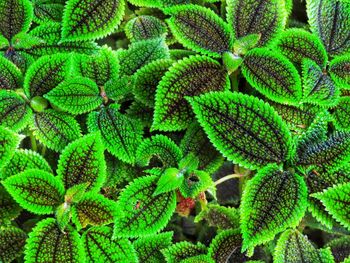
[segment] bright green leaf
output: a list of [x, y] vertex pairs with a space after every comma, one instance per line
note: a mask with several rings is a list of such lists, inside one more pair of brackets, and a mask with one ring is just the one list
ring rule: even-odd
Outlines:
[[195, 170], [186, 175], [184, 180], [182, 180], [182, 183], [179, 190], [184, 197], [187, 198], [191, 197], [192, 198], [196, 198], [200, 193], [205, 191], [209, 189], [213, 192], [215, 192], [214, 184], [211, 177], [207, 172]]
[[336, 238], [332, 240], [325, 245], [328, 247], [330, 247], [332, 254], [334, 257], [336, 262], [344, 262], [345, 259], [350, 259], [350, 237], [346, 236], [341, 237], [337, 238]]
[[335, 82], [339, 87], [340, 88], [344, 88], [349, 89], [350, 87], [350, 54], [345, 54], [347, 55], [339, 56], [335, 57], [330, 63], [329, 67], [329, 71], [330, 75]]
[[[0, 187], [0, 223], [1, 225], [5, 225], [10, 222], [14, 219], [19, 216], [22, 209], [2, 185]], [[0, 261], [1, 259], [1, 251], [0, 253]]]
[[350, 97], [341, 97], [338, 104], [333, 110], [332, 114], [334, 122], [334, 124], [337, 129], [337, 130], [350, 132], [350, 121], [349, 117], [350, 113]]
[[63, 12], [64, 8], [63, 1], [55, 0], [56, 1], [38, 0], [33, 0], [34, 14], [33, 20], [38, 24], [42, 24], [53, 21], [54, 22], [60, 22], [62, 19]]
[[157, 183], [157, 187], [154, 193], [154, 196], [164, 193], [172, 191], [178, 189], [181, 185], [184, 179], [184, 176], [182, 171], [177, 169], [178, 168], [167, 168], [162, 174], [159, 179]]
[[20, 138], [19, 136], [8, 129], [0, 126], [0, 168], [1, 168], [8, 164], [13, 155], [15, 150], [18, 146], [20, 142]]
[[13, 90], [18, 89], [22, 87], [23, 79], [22, 73], [18, 67], [10, 61], [4, 57], [0, 55], [0, 90], [2, 89]]
[[183, 241], [174, 244], [168, 248], [161, 250], [164, 255], [167, 263], [175, 263], [179, 262], [184, 259], [203, 254], [207, 254], [207, 250], [206, 246], [200, 243], [194, 244], [187, 241]]

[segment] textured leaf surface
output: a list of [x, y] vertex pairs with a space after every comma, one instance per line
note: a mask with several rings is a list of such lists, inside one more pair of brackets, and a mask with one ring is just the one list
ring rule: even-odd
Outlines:
[[329, 72], [333, 80], [337, 83], [340, 88], [350, 88], [350, 55], [345, 55], [343, 56], [338, 56], [333, 59], [330, 63], [329, 68]]
[[218, 150], [230, 160], [252, 169], [262, 167], [269, 163], [281, 163], [288, 159], [291, 150], [291, 136], [286, 125], [276, 113], [272, 107], [256, 98], [239, 93], [224, 92], [222, 93], [214, 93], [201, 96], [192, 100], [191, 104], [198, 119], [211, 141]]
[[243, 238], [243, 251], [247, 249], [266, 242], [273, 239], [275, 235], [289, 227], [296, 227], [304, 215], [307, 204], [307, 188], [305, 183], [299, 175], [284, 171], [279, 170], [277, 166], [273, 165], [260, 170], [256, 176], [250, 180], [244, 190], [241, 206], [241, 226]]
[[[0, 187], [0, 225], [4, 225], [8, 223], [19, 215], [22, 209], [2, 185]], [[0, 259], [1, 261], [1, 257], [0, 255]]]
[[57, 262], [81, 263], [85, 262], [85, 257], [78, 232], [71, 227], [67, 227], [64, 233], [60, 230], [55, 219], [51, 218], [47, 218], [38, 223], [29, 235], [25, 249], [25, 262], [32, 263]]
[[346, 236], [338, 238], [331, 240], [328, 244], [327, 242], [326, 246], [331, 248], [332, 254], [333, 255], [336, 262], [343, 262], [347, 257], [349, 260], [350, 256], [350, 238]]
[[112, 33], [117, 27], [121, 21], [122, 17], [124, 14], [125, 4], [124, 0], [100, 0], [96, 1], [92, 0], [68, 0], [65, 7], [63, 18], [62, 36], [63, 40], [91, 40], [104, 37]]
[[66, 145], [76, 139], [80, 137], [80, 127], [77, 121], [71, 116], [67, 114], [59, 112], [50, 109], [43, 112], [36, 113], [34, 117], [34, 134], [38, 140], [51, 149], [57, 151], [63, 150]]
[[87, 78], [75, 77], [62, 82], [55, 88], [48, 93], [43, 96], [50, 101], [50, 103], [66, 112], [73, 114], [81, 114], [89, 112], [93, 110], [102, 104], [103, 99], [100, 95], [99, 89], [95, 82]]
[[83, 234], [82, 239], [87, 259], [87, 262], [113, 262], [130, 263], [134, 263], [138, 262], [136, 252], [129, 240], [121, 238], [114, 239], [112, 238], [113, 232], [111, 228], [105, 227], [93, 227], [88, 230]]
[[148, 234], [153, 234], [164, 228], [175, 210], [176, 204], [176, 197], [174, 192], [170, 192], [154, 196], [153, 195], [157, 185], [156, 182], [157, 177], [153, 176], [149, 176], [145, 177], [142, 177], [135, 180], [128, 186], [125, 189], [121, 194], [118, 203], [118, 207], [120, 211], [117, 215], [115, 224], [114, 235], [117, 236], [128, 236], [133, 237], [144, 236]]
[[182, 181], [182, 185], [180, 187], [180, 191], [182, 195], [186, 198], [196, 198], [200, 193], [205, 191], [209, 189], [213, 191], [215, 191], [215, 190], [211, 176], [207, 173], [203, 171], [196, 170], [192, 172], [185, 176], [185, 180]]
[[22, 253], [23, 247], [24, 247], [27, 236], [25, 232], [18, 228], [14, 227], [10, 226], [12, 227], [5, 227], [0, 230], [0, 261], [4, 263], [11, 262]]
[[100, 130], [102, 136], [102, 140], [108, 151], [121, 160], [130, 163], [134, 163], [137, 148], [142, 140], [142, 136], [143, 132], [142, 127], [140, 123], [127, 117], [118, 112], [117, 108], [113, 107], [104, 108], [99, 112], [94, 112], [89, 115], [88, 125], [91, 132]]
[[206, 246], [200, 243], [194, 244], [187, 241], [183, 241], [174, 244], [171, 246], [163, 250], [162, 251], [166, 259], [166, 262], [171, 263], [175, 263], [179, 262], [184, 259], [195, 256], [208, 253], [207, 252], [207, 250]]
[[8, 129], [0, 126], [0, 168], [4, 166], [9, 162], [12, 157], [15, 150], [19, 144], [20, 140], [19, 136]]
[[20, 88], [21, 88], [23, 81], [23, 77], [21, 72], [19, 68], [14, 64], [4, 57], [0, 55], [0, 91], [1, 89], [14, 90]]
[[301, 81], [299, 74], [293, 64], [283, 56], [276, 52], [265, 48], [257, 48], [259, 49], [254, 49], [247, 53], [244, 59], [242, 67], [242, 73], [251, 85], [268, 98], [276, 102], [287, 104], [298, 105], [302, 96]]
[[153, 195], [157, 195], [175, 190], [180, 187], [184, 179], [183, 173], [182, 171], [175, 168], [167, 168], [161, 175], [157, 183], [157, 187]]
[[208, 55], [216, 57], [220, 57], [222, 53], [229, 51], [233, 43], [230, 30], [227, 24], [216, 14], [211, 10], [207, 8], [195, 5], [182, 5], [173, 7], [164, 10], [165, 13], [171, 15], [171, 18], [167, 21], [172, 32], [178, 41], [186, 47], [195, 51]]
[[25, 209], [33, 213], [40, 214], [49, 214], [53, 212], [56, 207], [63, 201], [64, 189], [63, 184], [55, 177], [51, 174], [47, 172], [35, 169], [31, 169], [10, 177], [6, 179], [3, 183], [6, 189], [19, 204]]
[[33, 19], [36, 23], [43, 24], [51, 21], [55, 22], [59, 22], [62, 20], [62, 16], [64, 8], [64, 6], [61, 1], [52, 1], [52, 2], [45, 0], [33, 0], [34, 15]]
[[350, 4], [348, 1], [330, 0], [307, 0], [307, 12], [311, 29], [322, 41], [327, 51], [331, 55], [341, 54], [348, 51], [350, 47], [350, 33], [348, 29], [350, 26]]
[[152, 128], [167, 131], [173, 131], [185, 129], [191, 121], [193, 116], [192, 111], [188, 103], [185, 99], [186, 96], [193, 97], [211, 91], [220, 91], [227, 90], [229, 86], [229, 82], [227, 73], [221, 65], [212, 59], [204, 56], [194, 56], [182, 60], [172, 66], [162, 79], [157, 88], [155, 106], [155, 110], [153, 124]]
[[337, 129], [339, 130], [346, 131], [350, 131], [350, 120], [348, 117], [350, 114], [350, 98], [348, 97], [341, 97], [338, 104], [334, 109], [332, 115], [334, 119], [334, 123]]
[[93, 133], [76, 140], [67, 146], [62, 153], [58, 162], [57, 174], [59, 179], [62, 181], [66, 189], [71, 188], [72, 186], [84, 183], [90, 183], [87, 189], [95, 192], [99, 191], [105, 180], [106, 174], [106, 165], [104, 157], [104, 150], [100, 136], [98, 133]]
[[283, 30], [285, 25], [287, 16], [285, 6], [285, 1], [275, 0], [264, 0], [254, 1], [236, 0], [238, 1], [231, 0], [227, 0], [227, 19], [236, 39], [253, 34], [260, 34], [261, 36], [259, 43], [259, 46], [270, 44], [273, 39]]

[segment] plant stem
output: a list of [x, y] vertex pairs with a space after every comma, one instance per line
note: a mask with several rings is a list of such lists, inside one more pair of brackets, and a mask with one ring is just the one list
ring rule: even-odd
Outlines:
[[226, 176], [225, 176], [221, 178], [214, 182], [215, 187], [216, 186], [228, 180], [235, 178], [240, 178], [243, 176], [240, 174], [231, 174]]
[[32, 132], [31, 131], [30, 136], [31, 146], [33, 151], [37, 151], [37, 143], [35, 138]]

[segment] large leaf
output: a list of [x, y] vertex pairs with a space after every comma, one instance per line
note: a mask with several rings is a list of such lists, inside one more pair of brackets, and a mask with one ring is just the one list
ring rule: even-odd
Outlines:
[[77, 0], [68, 0], [66, 4], [63, 16], [62, 39], [70, 41], [75, 40], [91, 40], [104, 37], [112, 33], [117, 27], [121, 21], [124, 14], [125, 4], [124, 0], [83, 0], [85, 1]]
[[13, 90], [21, 88], [23, 81], [23, 77], [21, 72], [19, 68], [14, 64], [4, 57], [0, 55], [0, 90], [2, 89]]
[[242, 73], [250, 84], [265, 96], [274, 101], [285, 104], [298, 105], [302, 97], [301, 80], [297, 70], [289, 60], [275, 51], [272, 51], [266, 48], [257, 48], [248, 52], [244, 58], [242, 69]]
[[43, 96], [49, 100], [51, 104], [69, 113], [74, 114], [81, 114], [89, 112], [95, 109], [102, 104], [103, 100], [98, 87], [95, 82], [87, 78], [75, 77], [62, 82], [55, 88], [48, 93]]
[[11, 227], [5, 227], [0, 229], [0, 262], [4, 263], [8, 263], [12, 262], [22, 253], [25, 243], [27, 236], [25, 232], [18, 228], [10, 226]]
[[25, 249], [25, 262], [32, 263], [58, 262], [77, 263], [81, 263], [85, 262], [85, 256], [83, 252], [82, 244], [78, 232], [71, 227], [67, 227], [64, 233], [60, 230], [55, 219], [51, 218], [47, 218], [38, 223], [29, 235]]
[[0, 2], [0, 33], [11, 43], [12, 37], [19, 33], [27, 31], [29, 29], [33, 15], [33, 8], [31, 2], [28, 0], [7, 0]]
[[338, 131], [339, 130], [346, 131], [350, 132], [350, 120], [348, 117], [350, 113], [350, 97], [341, 97], [338, 104], [333, 110], [332, 117], [333, 115], [334, 124]]
[[130, 241], [124, 238], [118, 238], [114, 239], [112, 238], [113, 232], [109, 227], [93, 227], [86, 231], [82, 236], [82, 240], [88, 263], [111, 262], [130, 263], [134, 263], [138, 262], [136, 253]]
[[307, 12], [311, 29], [322, 41], [327, 50], [328, 54], [333, 55], [342, 54], [348, 51], [350, 47], [350, 33], [348, 29], [350, 26], [350, 4], [348, 1], [338, 0], [307, 0]]
[[166, 259], [166, 263], [175, 263], [179, 262], [184, 259], [199, 255], [207, 254], [207, 250], [206, 246], [201, 243], [194, 244], [190, 242], [186, 241], [182, 241], [174, 244], [171, 246], [163, 250], [162, 251]]
[[58, 0], [54, 1], [40, 0], [33, 0], [34, 15], [33, 19], [36, 23], [40, 24], [44, 24], [48, 22], [54, 21], [55, 22], [59, 22], [62, 20], [62, 16], [64, 7], [63, 1]]
[[121, 194], [118, 203], [118, 207], [120, 211], [117, 215], [115, 224], [114, 235], [117, 236], [126, 236], [135, 237], [144, 236], [148, 234], [153, 234], [164, 228], [167, 224], [175, 210], [176, 204], [176, 197], [174, 192], [165, 193], [155, 196], [153, 194], [156, 188], [157, 184], [156, 185], [157, 177], [155, 176], [149, 176], [145, 177], [142, 177], [135, 180], [128, 186], [125, 189]]
[[66, 189], [71, 188], [72, 186], [84, 183], [89, 183], [87, 190], [98, 192], [104, 183], [106, 175], [106, 165], [104, 157], [104, 150], [100, 136], [98, 133], [93, 133], [76, 140], [67, 146], [62, 153], [58, 162], [57, 174], [59, 179], [62, 181]]
[[19, 136], [8, 129], [0, 126], [0, 168], [4, 167], [10, 160], [12, 157], [16, 148], [18, 147], [20, 141], [20, 137]]
[[330, 63], [329, 68], [329, 72], [332, 78], [340, 88], [345, 88], [349, 89], [350, 87], [350, 54], [345, 54], [347, 55], [339, 56], [335, 57]]
[[131, 119], [126, 116], [119, 113], [117, 108], [112, 106], [113, 107], [104, 108], [99, 112], [94, 112], [89, 115], [88, 124], [90, 132], [99, 131], [101, 132], [103, 142], [107, 149], [111, 153], [121, 160], [130, 163], [134, 163], [137, 148], [142, 140], [142, 136], [143, 132], [141, 124], [137, 121]]
[[50, 109], [43, 112], [39, 112], [34, 115], [34, 125], [33, 123], [34, 134], [38, 140], [52, 150], [59, 151], [63, 150], [65, 146], [74, 140], [80, 137], [81, 133], [79, 123], [71, 116], [67, 114], [59, 112]]
[[6, 189], [19, 204], [25, 209], [33, 213], [40, 214], [48, 214], [53, 213], [54, 209], [62, 202], [63, 202], [64, 188], [63, 184], [55, 177], [50, 173], [35, 169], [31, 169], [10, 177], [6, 179], [3, 183]]
[[344, 262], [345, 259], [350, 259], [350, 238], [347, 236], [342, 236], [344, 237], [337, 238], [332, 240], [325, 245], [328, 247], [330, 247], [331, 250], [336, 262]]
[[173, 131], [185, 129], [191, 122], [192, 118], [191, 108], [185, 98], [186, 96], [190, 97], [200, 95], [207, 92], [228, 90], [229, 86], [229, 81], [227, 73], [223, 67], [217, 61], [205, 56], [194, 56], [182, 60], [172, 66], [162, 79], [157, 88], [155, 106], [154, 118], [152, 128], [167, 131]]
[[285, 1], [277, 0], [261, 0], [257, 1], [233, 0], [227, 0], [227, 19], [236, 39], [247, 36], [251, 34], [261, 34], [259, 46], [268, 45], [277, 35], [283, 31], [286, 21], [287, 16], [285, 6]]
[[218, 150], [230, 160], [251, 169], [263, 167], [270, 163], [282, 163], [288, 159], [292, 148], [291, 136], [287, 126], [276, 113], [271, 106], [256, 98], [239, 93], [223, 92], [221, 93], [212, 93], [195, 98], [191, 100], [191, 104], [198, 119], [211, 141]]
[[288, 171], [282, 171], [276, 165], [271, 165], [259, 171], [255, 177], [248, 182], [243, 193], [241, 205], [241, 227], [243, 239], [243, 251], [264, 243], [273, 239], [275, 235], [283, 231], [289, 227], [296, 227], [304, 215], [307, 204], [307, 188], [303, 178], [298, 175]]

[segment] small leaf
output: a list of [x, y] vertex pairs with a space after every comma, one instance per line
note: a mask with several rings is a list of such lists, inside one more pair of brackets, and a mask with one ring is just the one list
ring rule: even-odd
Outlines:
[[167, 168], [160, 177], [157, 183], [157, 187], [153, 195], [155, 196], [164, 193], [170, 192], [179, 188], [182, 183], [184, 179], [184, 176], [182, 172], [176, 168]]
[[318, 36], [322, 41], [329, 55], [335, 55], [342, 54], [349, 51], [350, 45], [350, 33], [348, 29], [350, 25], [350, 3], [347, 1], [331, 0], [327, 1], [323, 0], [307, 0], [307, 13], [312, 32]]
[[20, 138], [19, 136], [8, 129], [0, 126], [0, 168], [1, 168], [8, 164], [20, 142]]
[[350, 120], [348, 117], [350, 114], [350, 98], [348, 97], [341, 97], [338, 104], [333, 110], [332, 117], [333, 115], [333, 121], [335, 126], [337, 130], [350, 132]]
[[242, 251], [253, 248], [257, 245], [265, 243], [273, 239], [275, 235], [289, 227], [296, 227], [304, 215], [307, 204], [307, 188], [303, 178], [296, 174], [286, 171], [282, 171], [275, 165], [271, 165], [259, 171], [255, 177], [248, 182], [243, 193], [241, 207], [241, 227], [243, 238], [243, 244]]
[[55, 208], [63, 201], [64, 191], [64, 186], [58, 179], [51, 174], [47, 172], [35, 169], [31, 169], [10, 177], [2, 182], [6, 189], [19, 204], [25, 209], [36, 214], [48, 214], [53, 213]]
[[192, 57], [184, 59], [174, 64], [165, 75], [160, 82], [157, 88], [155, 106], [154, 118], [152, 128], [164, 131], [173, 131], [182, 130], [186, 128], [193, 118], [189, 104], [185, 99], [186, 96], [191, 97], [212, 91], [219, 91], [228, 90], [229, 86], [229, 82], [228, 75], [222, 66], [217, 61], [205, 56], [192, 56]]
[[125, 189], [121, 194], [118, 203], [119, 212], [116, 219], [114, 233], [116, 237], [121, 236], [138, 237], [156, 233], [166, 226], [176, 208], [176, 197], [174, 192], [170, 192], [154, 196], [152, 196], [157, 186], [156, 182], [157, 176], [145, 176], [147, 177], [142, 177], [135, 180], [128, 186]]
[[99, 194], [90, 192], [85, 194], [81, 200], [77, 204], [72, 207], [72, 221], [76, 226], [78, 230], [84, 228], [88, 225], [99, 226], [108, 224], [112, 222], [116, 213], [115, 202], [112, 201]]
[[57, 223], [61, 231], [65, 231], [64, 230], [67, 226], [69, 223], [71, 219], [71, 206], [66, 202], [58, 206], [55, 212], [55, 216], [57, 221]]
[[22, 87], [23, 79], [22, 73], [18, 67], [3, 56], [0, 56], [0, 90], [2, 89], [13, 90], [18, 89]]
[[55, 88], [45, 95], [43, 96], [50, 101], [50, 103], [66, 112], [73, 114], [81, 114], [89, 112], [97, 108], [103, 101], [100, 95], [99, 89], [95, 82], [87, 78], [75, 77], [62, 82]]
[[207, 250], [206, 246], [200, 243], [194, 244], [191, 243], [187, 241], [183, 241], [174, 244], [171, 246], [163, 250], [162, 251], [166, 259], [166, 263], [175, 263], [179, 262], [184, 259], [195, 256], [203, 254], [207, 254]]
[[58, 162], [57, 174], [58, 178], [62, 181], [66, 189], [71, 188], [72, 186], [84, 183], [89, 183], [87, 189], [96, 192], [98, 192], [104, 183], [106, 175], [106, 165], [104, 157], [104, 150], [100, 136], [98, 133], [93, 133], [76, 140], [67, 146], [63, 151]]
[[180, 263], [215, 263], [215, 261], [211, 259], [208, 255], [199, 255], [191, 257], [181, 260]]
[[0, 262], [7, 263], [13, 262], [22, 252], [24, 247], [27, 236], [25, 232], [18, 228], [11, 226], [7, 227], [2, 227], [0, 231]]
[[330, 75], [335, 82], [340, 88], [344, 88], [349, 89], [350, 87], [350, 55], [346, 54], [347, 55], [339, 56], [335, 57], [330, 63], [329, 67], [329, 71]]
[[249, 83], [261, 93], [271, 100], [284, 104], [298, 105], [302, 97], [302, 93], [301, 80], [297, 70], [291, 62], [283, 56], [276, 52], [265, 48], [256, 48], [247, 53], [244, 59], [242, 67], [242, 72]]
[[38, 223], [29, 235], [25, 249], [25, 262], [30, 263], [58, 262], [81, 263], [85, 262], [85, 257], [78, 232], [69, 226], [68, 226], [63, 233], [59, 228], [55, 219], [51, 218], [47, 218]]
[[133, 244], [139, 258], [139, 262], [146, 263], [161, 263], [165, 262], [165, 258], [161, 252], [162, 249], [169, 247], [172, 243], [172, 238], [173, 234], [171, 231], [162, 233], [150, 235], [143, 237], [138, 238]]
[[239, 93], [223, 92], [208, 94], [192, 99], [191, 103], [195, 113], [201, 125], [211, 141], [220, 152], [230, 160], [243, 166], [251, 169], [260, 168], [270, 163], [281, 163], [288, 159], [292, 148], [291, 141], [291, 136], [287, 126], [276, 113], [271, 106], [254, 97]]
[[68, 0], [66, 4], [63, 16], [62, 37], [63, 40], [73, 41], [80, 40], [92, 40], [104, 37], [112, 33], [120, 23], [124, 14], [125, 8], [125, 4], [124, 0], [100, 0], [96, 1], [92, 0]]
[[119, 113], [117, 108], [112, 106], [108, 108], [102, 108], [100, 112], [92, 112], [89, 116], [88, 123], [89, 131], [92, 132], [96, 131], [100, 131], [102, 136], [102, 140], [108, 151], [121, 160], [128, 163], [134, 163], [137, 148], [140, 144], [142, 140], [142, 136], [143, 132], [141, 124], [138, 122], [129, 118], [126, 116]]
[[347, 236], [342, 236], [344, 237], [337, 238], [332, 240], [325, 245], [328, 247], [330, 247], [332, 254], [334, 257], [336, 262], [344, 262], [345, 259], [350, 259], [350, 238]]
[[39, 112], [34, 115], [34, 135], [38, 140], [49, 148], [55, 151], [63, 151], [64, 147], [74, 140], [80, 137], [81, 135], [80, 127], [77, 121], [71, 116], [67, 114], [59, 112], [49, 109], [39, 113]]
[[34, 11], [34, 15], [33, 19], [36, 23], [40, 24], [44, 24], [51, 21], [56, 22], [60, 22], [62, 19], [63, 12], [64, 8], [64, 5], [58, 1], [52, 1], [52, 2], [45, 0], [34, 0], [33, 3]]
[[186, 175], [184, 180], [182, 180], [182, 183], [179, 190], [180, 190], [181, 194], [186, 198], [196, 198], [200, 193], [205, 191], [209, 189], [215, 192], [214, 184], [211, 177], [207, 172], [195, 170]]
[[231, 37], [231, 33], [227, 24], [216, 14], [210, 9], [196, 5], [181, 5], [165, 9], [164, 8], [164, 13], [172, 16], [168, 21], [169, 27], [176, 38], [183, 45], [188, 48], [206, 55], [209, 55], [215, 57], [220, 57], [225, 52], [230, 51], [233, 44], [233, 40]]
[[[22, 209], [2, 185], [0, 187], [0, 223], [1, 225], [5, 225], [14, 219], [19, 216]], [[0, 253], [0, 261], [1, 259], [1, 252]]]
[[233, 32], [236, 39], [247, 36], [251, 34], [261, 34], [260, 40], [258, 45], [261, 46], [270, 44], [272, 40], [282, 32], [285, 26], [287, 15], [285, 7], [285, 1], [275, 0], [268, 1], [266, 0], [255, 1], [233, 0], [227, 0], [227, 20]]
[[90, 183], [88, 182], [84, 183], [83, 183], [75, 185], [71, 187], [66, 191], [65, 198], [65, 202], [69, 204], [73, 204], [79, 202], [84, 196]]
[[259, 41], [260, 41], [261, 35], [262, 34], [252, 34], [236, 39], [233, 46], [234, 54], [239, 55], [239, 56], [244, 55], [250, 50], [257, 46]]
[[108, 227], [92, 227], [84, 233], [82, 237], [82, 241], [87, 258], [87, 262], [97, 262], [95, 263], [104, 262], [125, 262], [134, 263], [138, 262], [136, 252], [129, 240], [124, 238], [120, 238], [112, 239], [113, 230]]

